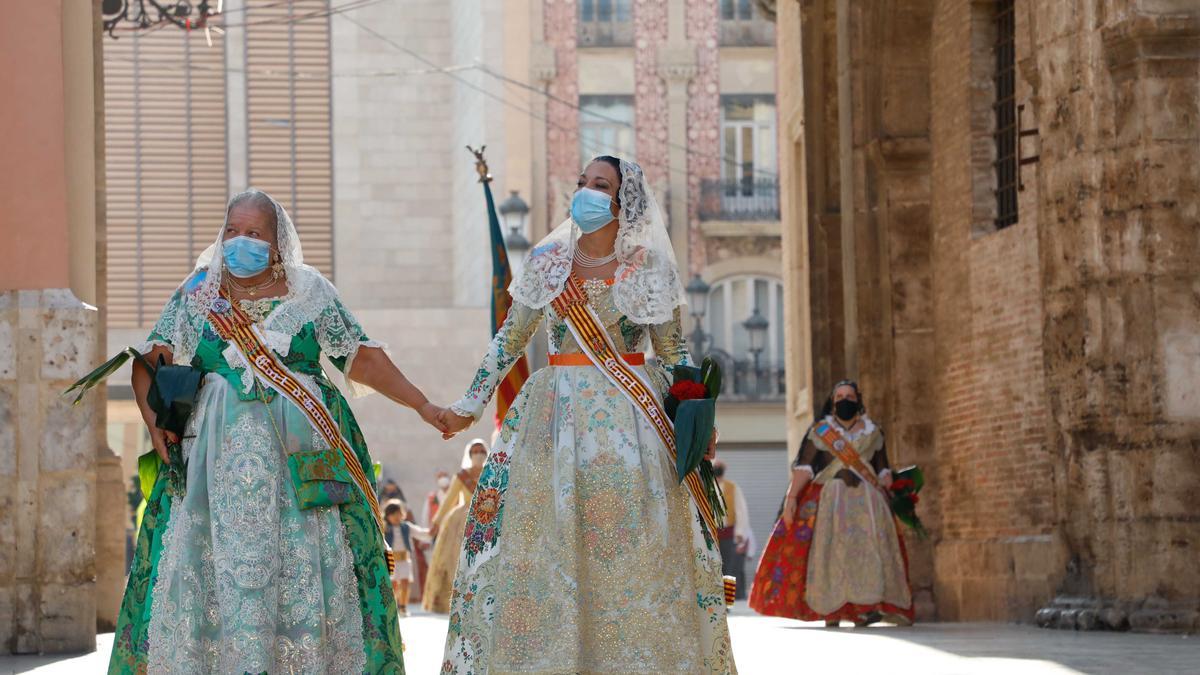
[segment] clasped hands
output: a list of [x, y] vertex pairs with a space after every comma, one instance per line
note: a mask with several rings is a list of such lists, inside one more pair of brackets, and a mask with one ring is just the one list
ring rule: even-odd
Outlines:
[[418, 411], [423, 421], [440, 431], [444, 440], [449, 440], [475, 422], [474, 418], [461, 416], [453, 412], [448, 408], [439, 406], [427, 401]]

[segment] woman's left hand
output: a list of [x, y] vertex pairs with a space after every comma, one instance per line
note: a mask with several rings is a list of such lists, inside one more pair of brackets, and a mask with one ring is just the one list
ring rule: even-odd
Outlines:
[[890, 472], [886, 472], [880, 478], [880, 483], [885, 489], [890, 490], [892, 486], [893, 482], [893, 477]]
[[717, 444], [719, 440], [719, 431], [714, 427], [712, 435], [704, 459], [711, 461], [715, 460]]
[[418, 410], [422, 420], [434, 427], [439, 431], [445, 434], [448, 430], [442, 420], [443, 408], [427, 401]]

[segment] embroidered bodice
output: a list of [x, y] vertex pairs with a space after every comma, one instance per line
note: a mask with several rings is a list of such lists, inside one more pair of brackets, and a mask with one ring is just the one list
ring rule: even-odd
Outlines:
[[[463, 398], [450, 407], [456, 414], [479, 418], [505, 373], [521, 356], [540, 325], [545, 321], [549, 340], [549, 354], [580, 353], [581, 349], [563, 318], [549, 305], [538, 311], [515, 301], [506, 320], [491, 342], [473, 381]], [[616, 345], [626, 353], [641, 353], [651, 346], [658, 362], [656, 368], [660, 386], [666, 381], [664, 373], [670, 371], [675, 365], [692, 363], [683, 334], [679, 310], [669, 322], [650, 326], [634, 323], [618, 310], [614, 302], [611, 283], [589, 281], [582, 282], [591, 307]]]
[[[331, 312], [337, 315], [339, 330], [330, 331], [327, 326], [334, 322], [318, 320], [306, 322], [292, 335], [268, 329], [263, 330], [268, 345], [292, 371], [312, 377], [322, 386], [332, 387], [322, 369], [320, 358], [323, 354], [343, 373], [349, 372], [359, 347], [380, 345], [367, 337], [358, 322], [339, 300], [335, 300]], [[251, 400], [258, 396], [251, 386], [254, 376], [241, 363], [240, 354], [206, 322], [188, 364], [226, 379], [242, 399]], [[171, 332], [165, 328], [167, 316], [173, 319], [183, 301], [183, 291], [177, 291], [164, 309], [162, 316], [138, 351], [146, 352], [154, 345], [165, 346], [177, 352]], [[292, 293], [281, 297], [239, 300], [239, 306], [262, 326], [266, 325], [266, 319], [283, 304], [293, 298]]]

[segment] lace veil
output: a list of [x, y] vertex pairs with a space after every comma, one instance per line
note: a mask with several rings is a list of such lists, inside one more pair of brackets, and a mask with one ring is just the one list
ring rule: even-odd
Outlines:
[[[677, 308], [686, 303], [686, 297], [664, 219], [640, 165], [621, 159], [621, 183], [618, 193], [620, 204], [616, 255], [619, 263], [612, 292], [615, 305], [630, 320], [643, 325], [662, 324], [672, 319]], [[526, 260], [521, 274], [510, 286], [509, 291], [516, 301], [535, 309], [542, 309], [561, 293], [570, 274], [575, 249], [582, 230], [569, 218], [536, 245]]]
[[286, 210], [266, 193], [254, 188], [235, 195], [228, 202], [226, 218], [214, 242], [199, 255], [192, 274], [181, 285], [178, 301], [168, 302], [155, 328], [155, 332], [169, 340], [175, 363], [189, 363], [194, 356], [207, 322], [207, 315], [220, 290], [223, 272], [223, 239], [229, 213], [233, 207], [247, 202], [275, 210], [277, 247], [285, 269], [289, 293], [264, 321], [262, 327], [272, 349], [284, 356], [288, 353], [291, 339], [309, 323], [314, 323], [323, 354], [329, 358], [348, 358], [344, 372], [349, 372], [352, 359], [360, 345], [381, 346], [376, 343], [363, 342], [363, 331], [355, 320], [340, 306], [336, 289], [318, 270], [304, 263], [301, 243], [296, 229]]

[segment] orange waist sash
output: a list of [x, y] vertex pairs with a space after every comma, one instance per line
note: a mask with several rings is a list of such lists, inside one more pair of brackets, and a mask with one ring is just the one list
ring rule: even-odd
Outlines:
[[[590, 357], [584, 353], [568, 353], [566, 354], [553, 354], [549, 355], [549, 365], [554, 366], [593, 366], [594, 364]], [[620, 356], [626, 363], [632, 366], [644, 366], [646, 361], [644, 353], [628, 353]]]

